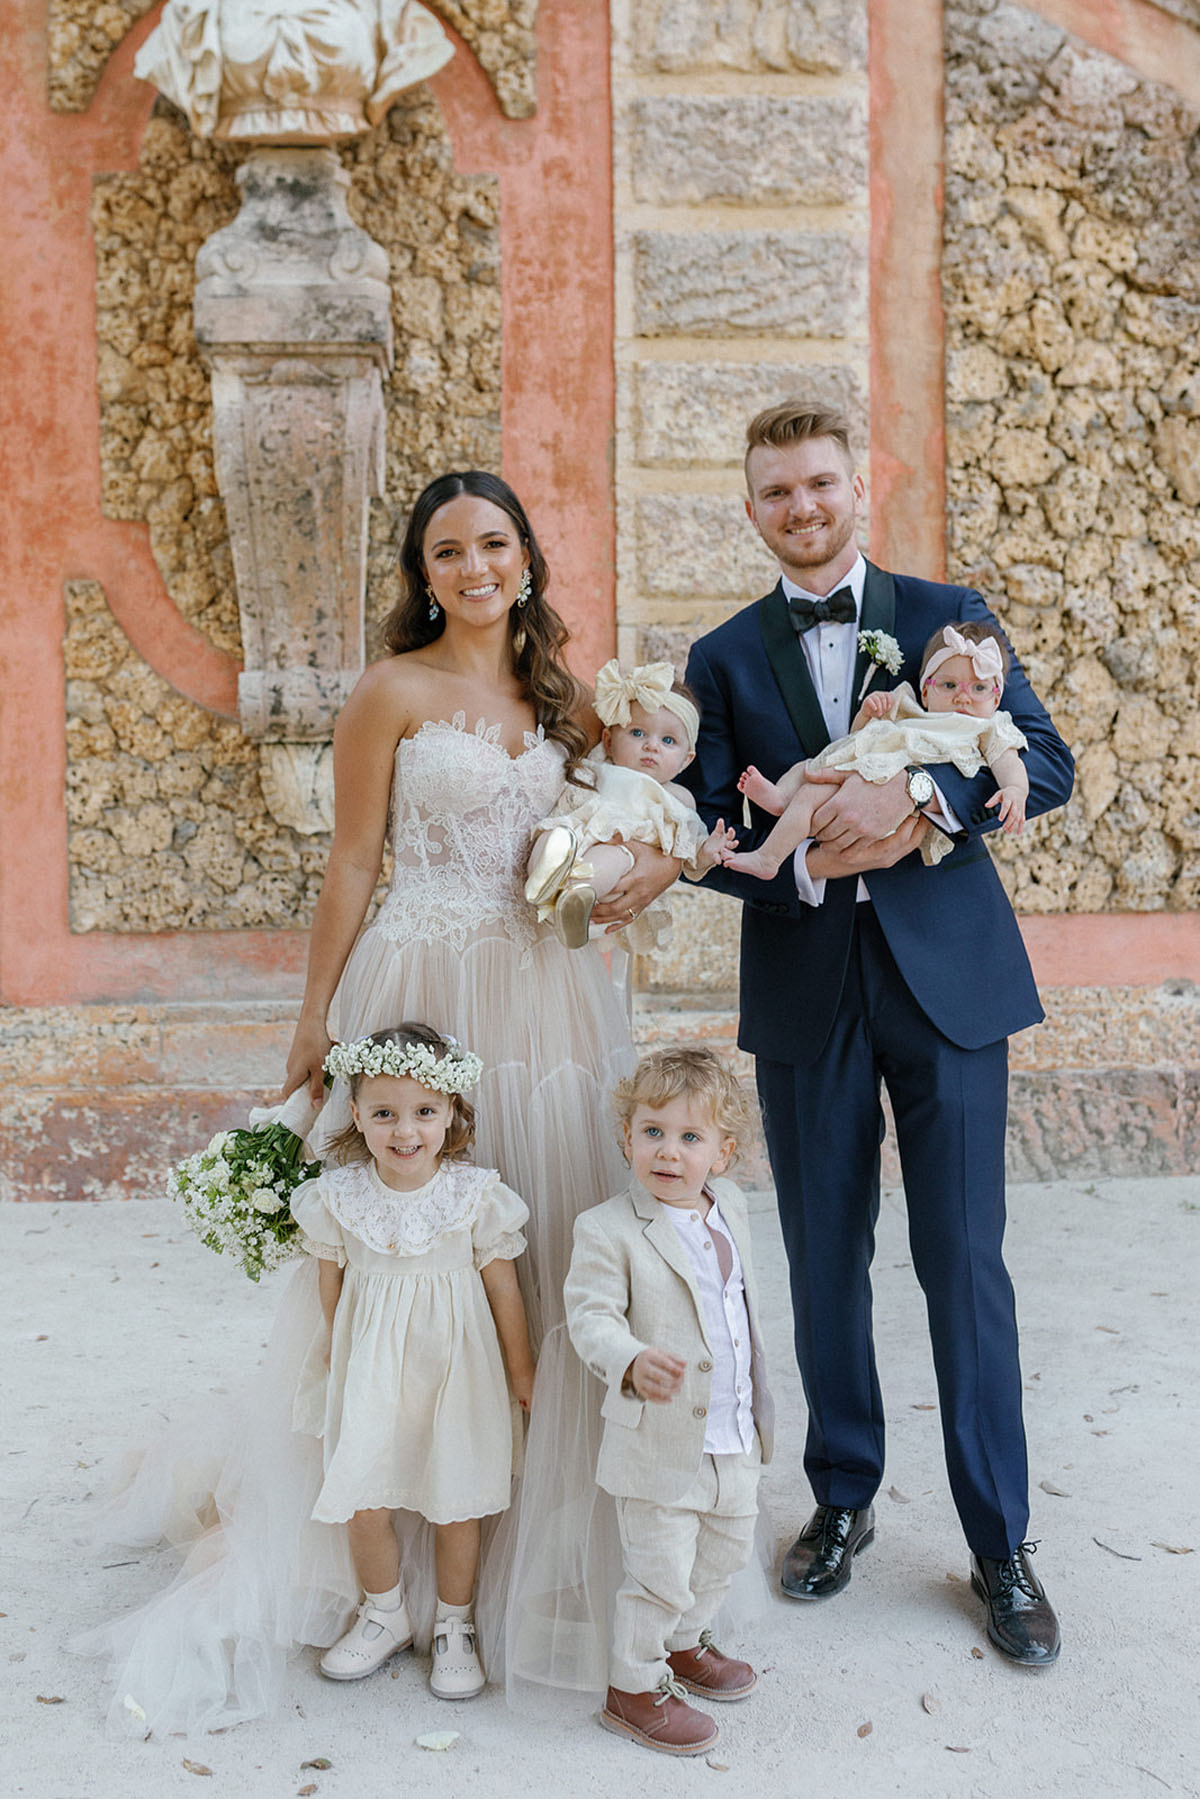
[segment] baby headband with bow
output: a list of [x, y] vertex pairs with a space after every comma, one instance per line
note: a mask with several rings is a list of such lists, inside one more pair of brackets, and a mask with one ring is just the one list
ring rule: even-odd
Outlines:
[[964, 638], [953, 626], [947, 625], [943, 633], [944, 647], [934, 652], [926, 665], [922, 680], [922, 688], [928, 685], [939, 667], [951, 658], [964, 657], [970, 660], [976, 677], [981, 680], [994, 679], [999, 689], [1003, 675], [1003, 659], [999, 642], [991, 636], [978, 643]]
[[694, 749], [700, 721], [697, 708], [687, 697], [672, 691], [675, 676], [673, 666], [665, 661], [637, 666], [628, 674], [623, 674], [615, 657], [604, 665], [596, 675], [594, 705], [597, 716], [606, 727], [627, 727], [631, 720], [631, 710], [634, 704], [650, 715], [665, 707], [679, 718], [687, 733], [689, 749]]

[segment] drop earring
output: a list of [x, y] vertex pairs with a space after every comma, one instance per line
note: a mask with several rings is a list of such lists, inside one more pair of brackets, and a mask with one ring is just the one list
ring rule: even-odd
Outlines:
[[440, 615], [440, 607], [434, 595], [432, 587], [427, 584], [426, 591], [429, 597], [429, 602], [428, 617], [430, 622], [436, 622]]
[[[532, 590], [532, 582], [530, 572], [527, 567], [523, 572], [516, 595], [516, 608], [519, 612], [524, 610]], [[527, 633], [524, 621], [519, 619], [512, 638], [512, 648], [514, 660], [519, 659], [527, 643]]]

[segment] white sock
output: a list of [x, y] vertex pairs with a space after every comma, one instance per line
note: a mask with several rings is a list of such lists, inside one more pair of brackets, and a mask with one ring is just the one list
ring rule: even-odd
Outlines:
[[473, 1615], [473, 1601], [463, 1605], [453, 1605], [446, 1602], [439, 1597], [436, 1604], [435, 1625], [454, 1619], [458, 1619], [465, 1624], [471, 1622]]
[[402, 1583], [398, 1583], [391, 1589], [381, 1593], [364, 1592], [365, 1601], [374, 1610], [389, 1612], [399, 1609], [403, 1603]]

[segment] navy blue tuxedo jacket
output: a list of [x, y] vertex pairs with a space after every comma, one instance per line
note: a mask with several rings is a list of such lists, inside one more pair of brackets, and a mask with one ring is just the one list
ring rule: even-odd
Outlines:
[[[998, 1041], [1044, 1017], [1016, 919], [981, 835], [998, 823], [986, 804], [996, 785], [987, 769], [969, 781], [950, 765], [930, 770], [965, 830], [937, 868], [925, 867], [918, 852], [866, 876], [876, 914], [904, 980], [930, 1021], [948, 1040], [967, 1050]], [[696, 642], [685, 677], [699, 699], [701, 720], [696, 759], [684, 775], [709, 826], [720, 816], [738, 828], [745, 848], [754, 848], [775, 820], [752, 806], [752, 829], [745, 833], [738, 775], [752, 762], [771, 780], [830, 741], [803, 651], [791, 625], [782, 586]], [[706, 882], [743, 900], [739, 1045], [770, 1060], [807, 1066], [821, 1054], [838, 1004], [848, 960], [856, 892], [854, 877], [830, 881], [819, 908], [799, 902], [790, 858], [769, 883], [718, 867]], [[860, 628], [884, 630], [897, 639], [905, 664], [894, 678], [881, 670], [871, 685], [885, 690], [905, 679], [917, 689], [920, 660], [926, 641], [944, 624], [967, 618], [997, 623], [975, 591], [887, 573], [868, 563]], [[1073, 760], [1014, 656], [1001, 702], [1029, 742], [1023, 758], [1030, 782], [1029, 817], [1066, 803], [1073, 783]], [[869, 664], [859, 652], [851, 710]]]

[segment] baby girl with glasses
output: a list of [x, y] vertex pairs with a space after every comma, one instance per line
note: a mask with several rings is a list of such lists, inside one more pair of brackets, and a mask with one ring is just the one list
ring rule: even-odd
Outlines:
[[[951, 763], [970, 779], [986, 764], [997, 782], [997, 793], [987, 802], [1006, 831], [1019, 832], [1023, 826], [1030, 784], [1020, 753], [1027, 741], [999, 705], [1011, 656], [1000, 634], [989, 624], [964, 621], [940, 629], [924, 648], [919, 678], [920, 699], [906, 681], [891, 691], [868, 694], [853, 721], [850, 734], [791, 768], [774, 784], [750, 766], [739, 779], [739, 791], [780, 820], [757, 850], [723, 855], [725, 865], [764, 880], [772, 878], [789, 855], [810, 836], [813, 814], [828, 796], [827, 785], [809, 782], [811, 772], [828, 768], [855, 772], [870, 782], [883, 783], [904, 770]], [[952, 841], [936, 828], [921, 843], [922, 860], [933, 866], [952, 850]]]
[[[625, 675], [614, 658], [598, 671], [593, 707], [604, 729], [600, 746], [579, 766], [580, 780], [564, 783], [553, 814], [540, 821], [529, 858], [525, 896], [569, 949], [587, 944], [594, 906], [613, 891], [634, 864], [628, 841], [646, 842], [681, 860], [690, 879], [700, 880], [737, 842], [721, 819], [710, 833], [697, 813], [693, 796], [674, 779], [693, 761], [700, 715], [694, 699], [667, 662], [640, 665]], [[632, 948], [644, 953], [661, 945], [669, 928], [669, 910], [660, 899], [639, 915], [631, 911], [625, 933]]]

